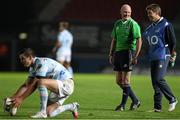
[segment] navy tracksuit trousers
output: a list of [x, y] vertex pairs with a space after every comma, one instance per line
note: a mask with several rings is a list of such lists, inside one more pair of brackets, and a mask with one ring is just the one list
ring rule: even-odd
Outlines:
[[162, 107], [162, 101], [161, 103], [162, 99], [162, 95], [164, 95], [167, 100], [168, 100], [170, 104], [171, 103], [175, 101], [175, 98], [170, 88], [166, 82], [164, 78], [165, 76], [169, 61], [170, 57], [168, 56], [167, 55], [166, 60], [157, 60], [151, 61], [151, 77], [152, 83], [154, 90], [154, 108], [157, 109], [161, 109]]

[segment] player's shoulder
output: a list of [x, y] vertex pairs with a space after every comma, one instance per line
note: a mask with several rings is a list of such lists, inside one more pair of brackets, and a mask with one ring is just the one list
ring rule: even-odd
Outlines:
[[166, 18], [162, 17], [161, 16], [161, 21], [164, 22], [169, 22]]
[[40, 63], [42, 58], [38, 57], [35, 57], [34, 60], [34, 64], [39, 64]]
[[45, 64], [45, 62], [50, 62], [51, 61], [50, 58], [42, 57], [35, 57], [34, 64], [36, 65], [41, 64]]
[[40, 68], [44, 65], [45, 65], [43, 61], [43, 58], [37, 57], [35, 57], [34, 64], [32, 67], [33, 71], [35, 69], [36, 71], [38, 67], [38, 70]]
[[65, 36], [71, 37], [72, 35], [72, 34], [69, 30], [65, 29], [64, 31], [63, 29], [62, 35]]
[[69, 30], [65, 29], [62, 31], [62, 34], [69, 34], [71, 32]]
[[171, 26], [172, 25], [170, 21], [169, 21], [165, 18], [163, 16], [162, 20], [162, 24], [163, 22], [164, 26], [169, 26], [170, 25]]
[[119, 19], [115, 21], [115, 25], [116, 24], [122, 21], [123, 20]]
[[131, 18], [130, 17], [129, 22], [134, 25], [138, 25], [139, 26], [138, 22]]
[[119, 19], [114, 22], [114, 26], [116, 26], [121, 23], [123, 22], [121, 21], [123, 20]]

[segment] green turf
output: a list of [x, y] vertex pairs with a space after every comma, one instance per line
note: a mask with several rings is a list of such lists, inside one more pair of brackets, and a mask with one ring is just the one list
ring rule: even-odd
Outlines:
[[[126, 112], [115, 112], [114, 109], [119, 103], [121, 96], [122, 91], [119, 88], [115, 83], [115, 76], [112, 74], [75, 74], [75, 89], [74, 93], [64, 104], [71, 102], [76, 101], [80, 103], [79, 118], [82, 119], [176, 119], [180, 118], [180, 102], [177, 106], [176, 110], [172, 112], [167, 112], [168, 106], [168, 101], [163, 97], [163, 110], [161, 113], [147, 112], [153, 108], [153, 91], [150, 79], [148, 75], [145, 76], [141, 75], [133, 75], [131, 81], [132, 87], [141, 101], [141, 107], [136, 111], [128, 111], [131, 102], [129, 99], [126, 108]], [[0, 73], [0, 103], [2, 103], [3, 98], [12, 94], [26, 78], [27, 73]], [[0, 104], [1, 109], [0, 110], [0, 119], [11, 119], [9, 118], [18, 119], [26, 119], [30, 115], [36, 113], [39, 109], [39, 101], [38, 92], [36, 91], [33, 95], [26, 99], [21, 107], [18, 111], [17, 115], [12, 117], [8, 116], [8, 114], [3, 112], [2, 108], [2, 104]], [[165, 78], [177, 97], [177, 99], [180, 95], [180, 77], [176, 76], [169, 76]], [[64, 113], [55, 118], [66, 119], [71, 119], [72, 117], [71, 112], [64, 112]]]

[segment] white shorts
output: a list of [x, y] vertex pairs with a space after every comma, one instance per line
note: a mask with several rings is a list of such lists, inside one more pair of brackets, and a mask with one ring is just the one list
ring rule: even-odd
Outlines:
[[59, 92], [59, 94], [54, 94], [56, 93], [51, 92], [48, 99], [50, 100], [48, 101], [55, 103], [55, 102], [59, 104], [60, 105], [62, 105], [67, 98], [73, 93], [74, 89], [74, 83], [72, 79], [67, 79], [69, 80], [59, 81], [61, 80], [56, 80], [58, 84]]
[[66, 52], [68, 53], [64, 52], [59, 52], [59, 50], [56, 54], [56, 60], [62, 62], [66, 61], [67, 62], [71, 62], [71, 53]]

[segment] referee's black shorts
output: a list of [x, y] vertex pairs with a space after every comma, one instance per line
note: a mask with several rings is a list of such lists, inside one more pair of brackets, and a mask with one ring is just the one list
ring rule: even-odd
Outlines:
[[134, 51], [130, 50], [121, 50], [123, 51], [119, 51], [115, 52], [113, 60], [114, 70], [115, 71], [124, 71], [129, 72], [127, 71], [132, 71], [132, 67], [133, 65], [131, 63], [132, 59], [134, 55]]

